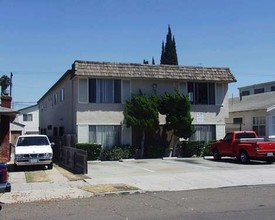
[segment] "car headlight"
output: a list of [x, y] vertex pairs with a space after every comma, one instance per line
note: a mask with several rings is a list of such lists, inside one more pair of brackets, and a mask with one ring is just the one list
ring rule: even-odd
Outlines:
[[15, 157], [17, 159], [23, 158], [23, 155], [21, 154], [16, 154]]
[[46, 152], [45, 157], [52, 157], [52, 153], [47, 153]]

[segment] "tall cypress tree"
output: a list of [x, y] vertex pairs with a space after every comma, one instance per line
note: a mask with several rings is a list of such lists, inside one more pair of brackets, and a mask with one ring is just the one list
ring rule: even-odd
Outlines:
[[178, 65], [178, 61], [176, 49], [176, 45], [174, 36], [172, 36], [172, 34], [171, 29], [169, 24], [168, 28], [168, 32], [166, 36], [166, 41], [165, 46], [163, 41], [162, 43], [162, 47], [161, 60], [161, 64], [174, 65]]
[[155, 65], [155, 61], [153, 56], [152, 59], [152, 65]]
[[178, 65], [178, 59], [176, 49], [176, 44], [174, 36], [173, 37], [173, 61], [174, 65]]

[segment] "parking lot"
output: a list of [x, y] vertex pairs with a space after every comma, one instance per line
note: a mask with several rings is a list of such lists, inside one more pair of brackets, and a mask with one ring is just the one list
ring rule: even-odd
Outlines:
[[89, 162], [88, 167], [89, 172], [88, 176], [95, 179], [100, 178], [122, 177], [131, 176], [155, 175], [160, 174], [190, 173], [191, 172], [213, 171], [230, 170], [235, 170], [260, 169], [275, 168], [275, 164], [268, 164], [263, 161], [253, 161], [249, 164], [241, 164], [234, 158], [225, 158], [220, 161], [214, 161], [212, 157], [208, 157], [204, 158], [178, 158], [156, 159], [132, 160], [126, 160], [122, 162], [116, 161], [94, 162]]
[[[88, 161], [88, 172], [85, 176], [93, 181], [102, 181], [102, 179], [107, 179], [129, 177], [168, 175], [176, 175], [192, 173], [200, 173], [229, 171], [231, 172], [238, 171], [265, 170], [275, 170], [275, 163], [269, 164], [263, 161], [252, 161], [248, 164], [241, 164], [234, 158], [225, 158], [220, 161], [214, 161], [212, 157], [208, 157], [204, 158], [175, 158], [153, 159], [127, 160], [119, 161]], [[42, 167], [35, 168], [29, 167], [17, 172], [10, 170], [10, 179], [11, 183], [26, 182], [25, 178], [26, 174], [23, 174], [30, 171], [39, 173], [43, 169], [43, 175], [47, 175], [51, 181], [66, 181], [66, 178], [62, 172], [58, 169], [48, 170]]]
[[99, 184], [113, 184], [122, 183], [133, 186], [146, 191], [172, 191], [198, 189], [213, 188], [237, 186], [267, 184], [275, 184], [275, 164], [269, 164], [265, 162], [257, 161], [253, 161], [248, 165], [239, 164], [237, 160], [233, 158], [226, 158], [218, 162], [214, 161], [212, 157], [205, 158], [180, 158], [158, 159], [134, 160], [129, 160], [121, 162], [115, 161], [107, 162], [90, 162], [88, 166], [89, 173], [86, 175], [91, 178], [86, 180], [86, 182], [92, 185]]

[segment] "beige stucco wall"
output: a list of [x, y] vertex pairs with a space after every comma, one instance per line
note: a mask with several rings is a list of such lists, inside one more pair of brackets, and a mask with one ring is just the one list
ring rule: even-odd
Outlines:
[[[86, 127], [89, 125], [122, 125], [124, 118], [123, 114], [124, 104], [88, 103], [78, 103], [78, 77], [70, 78], [68, 75], [53, 89], [49, 95], [40, 100], [40, 105], [44, 102], [48, 102], [46, 111], [40, 112], [40, 128], [47, 128], [49, 124], [53, 127], [57, 127], [64, 126], [66, 134], [78, 134], [78, 126]], [[217, 124], [216, 133], [217, 139], [224, 135], [225, 121], [225, 117], [228, 117], [228, 105], [227, 92], [228, 88], [227, 84], [223, 84], [223, 93], [224, 97], [222, 103], [218, 105], [191, 105], [191, 115], [194, 119], [194, 124], [201, 125], [210, 125]], [[175, 88], [179, 88], [179, 83], [186, 83], [175, 80], [145, 80], [135, 79], [131, 81], [131, 94], [137, 94], [140, 90], [145, 93], [150, 94], [155, 91], [158, 95], [161, 95], [165, 92], [173, 92]], [[51, 106], [48, 101], [48, 97], [58, 92], [61, 88], [65, 88], [65, 98], [64, 102], [58, 102], [57, 105]], [[165, 116], [160, 115], [160, 124], [165, 124]], [[129, 141], [129, 138], [122, 134], [123, 137]], [[127, 129], [127, 136], [131, 133]], [[53, 130], [51, 131], [46, 131], [52, 134]]]
[[226, 131], [233, 130], [239, 130], [240, 126], [240, 125], [233, 124], [233, 118], [242, 118], [243, 122], [241, 126], [241, 129], [244, 130], [252, 130], [253, 128], [253, 117], [266, 117], [266, 110], [254, 110], [252, 111], [233, 112], [230, 112], [229, 114], [229, 118], [226, 119]]
[[124, 118], [123, 113], [124, 105], [120, 104], [107, 104], [101, 103], [103, 104], [93, 103], [82, 103], [77, 105], [77, 107], [76, 116], [77, 124], [106, 124], [104, 125], [113, 124], [121, 124]]
[[[72, 91], [72, 85], [71, 80], [68, 80], [68, 77], [59, 83], [60, 84], [53, 89], [52, 90], [50, 94], [49, 94], [39, 101], [39, 127], [47, 130], [47, 134], [50, 136], [54, 135], [53, 134], [53, 128], [55, 127], [59, 128], [60, 127], [64, 127], [64, 132], [67, 133], [71, 133], [73, 132], [72, 128], [72, 95], [71, 97]], [[51, 98], [52, 99], [54, 99], [54, 94], [58, 93], [59, 95], [59, 91], [63, 88], [64, 88], [64, 101], [62, 102], [61, 103], [59, 99], [57, 103], [58, 104], [52, 104]], [[42, 112], [41, 108], [41, 105], [47, 106], [46, 107]], [[48, 130], [48, 126], [52, 126], [52, 130]]]
[[239, 130], [240, 128], [240, 126], [238, 125], [234, 125], [233, 122], [233, 118], [239, 118], [239, 117], [243, 118], [243, 124], [241, 125], [241, 129], [244, 130], [252, 130], [253, 128], [253, 117], [265, 117], [266, 121], [266, 137], [264, 138], [267, 138], [272, 135], [275, 135], [275, 131], [273, 131], [272, 118], [273, 117], [275, 116], [275, 109], [268, 111], [264, 109], [262, 110], [245, 111], [239, 112], [233, 112], [229, 113], [229, 117], [230, 118], [226, 119], [226, 131], [235, 130]]
[[140, 90], [144, 93], [149, 94], [153, 93], [155, 87], [155, 90], [158, 95], [162, 95], [166, 92], [173, 92], [176, 87], [177, 89], [179, 81], [173, 80], [148, 80], [140, 79], [136, 79], [131, 81], [132, 87], [131, 85], [132, 90], [131, 93], [134, 94], [138, 94]]

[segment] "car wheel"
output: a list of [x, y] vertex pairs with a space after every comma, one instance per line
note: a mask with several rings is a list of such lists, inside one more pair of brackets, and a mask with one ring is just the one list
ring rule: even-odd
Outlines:
[[268, 164], [272, 164], [274, 162], [274, 158], [267, 158], [266, 161]]
[[215, 161], [219, 161], [221, 158], [221, 157], [218, 150], [215, 149], [213, 152], [213, 156]]
[[242, 164], [245, 164], [249, 162], [249, 157], [246, 151], [241, 151], [239, 157], [239, 159]]
[[14, 171], [18, 171], [19, 170], [17, 165], [15, 164], [14, 163], [13, 169]]
[[47, 165], [48, 169], [52, 169], [53, 167], [53, 163], [49, 164], [48, 167]]

